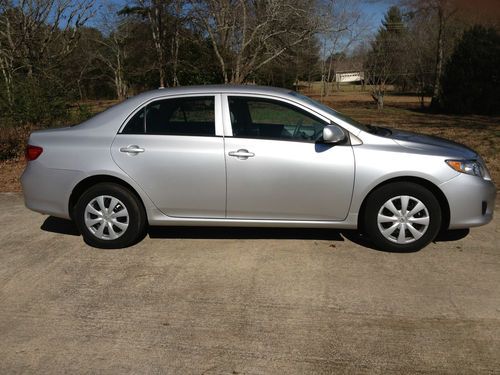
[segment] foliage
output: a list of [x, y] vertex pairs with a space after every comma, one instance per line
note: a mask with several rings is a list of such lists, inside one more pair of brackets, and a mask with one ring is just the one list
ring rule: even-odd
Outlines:
[[12, 111], [12, 116], [15, 121], [21, 124], [36, 124], [43, 126], [54, 125], [54, 123], [67, 117], [67, 103], [68, 93], [56, 82], [45, 80], [40, 80], [34, 77], [23, 80], [19, 80], [14, 87], [13, 96], [14, 97]]
[[493, 29], [480, 26], [476, 26], [465, 32], [446, 65], [441, 83], [442, 89], [440, 99], [440, 103], [444, 110], [453, 113], [500, 114], [500, 77], [499, 73], [500, 61], [500, 34]]

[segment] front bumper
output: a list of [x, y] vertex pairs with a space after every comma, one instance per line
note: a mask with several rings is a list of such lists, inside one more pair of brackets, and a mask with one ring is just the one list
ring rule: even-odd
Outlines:
[[460, 229], [484, 225], [488, 223], [492, 220], [495, 206], [496, 188], [492, 181], [465, 174], [461, 174], [456, 177], [439, 186], [445, 195], [448, 201], [450, 209], [450, 218], [449, 229]]

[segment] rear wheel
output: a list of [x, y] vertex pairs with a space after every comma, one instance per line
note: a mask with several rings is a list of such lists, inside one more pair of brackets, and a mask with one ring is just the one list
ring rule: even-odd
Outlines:
[[436, 237], [440, 229], [441, 223], [441, 211], [439, 203], [432, 192], [420, 185], [408, 182], [399, 182], [382, 186], [374, 191], [368, 198], [365, 212], [364, 227], [369, 237], [378, 248], [393, 251], [417, 251], [424, 247]]
[[79, 199], [75, 207], [74, 215], [74, 219], [86, 243], [93, 247], [104, 248], [121, 248], [130, 246], [138, 242], [142, 237], [145, 231], [146, 217], [143, 207], [135, 195], [121, 185], [110, 183], [102, 183], [94, 186], [85, 191]]

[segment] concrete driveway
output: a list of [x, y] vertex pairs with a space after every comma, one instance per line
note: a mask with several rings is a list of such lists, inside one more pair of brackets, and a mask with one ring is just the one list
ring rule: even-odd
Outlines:
[[500, 369], [500, 254], [498, 217], [486, 227], [474, 229], [464, 239], [434, 243], [419, 252], [407, 254], [386, 253], [358, 245], [344, 236], [357, 240], [355, 234], [321, 230], [208, 229], [198, 228], [155, 228], [144, 241], [132, 248], [121, 250], [100, 250], [87, 247], [68, 222], [42, 216], [25, 209], [20, 194], [0, 194], [0, 373], [80, 373], [231, 374], [432, 373], [447, 374], [498, 373]]

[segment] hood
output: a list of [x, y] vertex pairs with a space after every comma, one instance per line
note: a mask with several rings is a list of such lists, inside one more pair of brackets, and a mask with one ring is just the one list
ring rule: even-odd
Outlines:
[[462, 144], [448, 140], [439, 137], [420, 134], [397, 130], [392, 130], [392, 134], [388, 136], [401, 146], [412, 149], [422, 150], [428, 152], [435, 152], [441, 154], [447, 154], [454, 157], [469, 159], [474, 159], [478, 157], [478, 154], [473, 150]]

